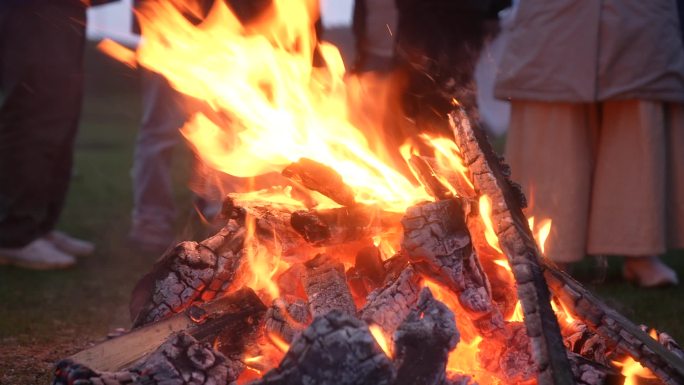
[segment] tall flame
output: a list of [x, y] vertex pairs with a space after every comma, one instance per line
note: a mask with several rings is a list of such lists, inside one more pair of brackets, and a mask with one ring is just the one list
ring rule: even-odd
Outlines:
[[[139, 11], [143, 41], [137, 52], [138, 63], [164, 75], [175, 88], [195, 101], [196, 112], [181, 131], [193, 145], [204, 162], [213, 168], [234, 176], [247, 177], [277, 171], [303, 157], [309, 158], [332, 167], [354, 191], [358, 202], [382, 205], [385, 210], [402, 211], [410, 205], [429, 198], [426, 193], [393, 168], [389, 160], [376, 156], [366, 134], [350, 123], [346, 89], [343, 77], [345, 69], [338, 49], [327, 43], [318, 43], [313, 26], [318, 10], [314, 0], [274, 0], [269, 10], [251, 22], [243, 24], [223, 2], [217, 2], [205, 21], [198, 26], [192, 25], [171, 3], [157, 2]], [[312, 64], [315, 49], [325, 65], [317, 68]], [[126, 55], [109, 47], [121, 57]]]
[[491, 199], [486, 195], [482, 195], [479, 200], [479, 208], [480, 214], [485, 226], [485, 236], [487, 243], [499, 253], [503, 253], [500, 247], [498, 237], [495, 233], [491, 216]]

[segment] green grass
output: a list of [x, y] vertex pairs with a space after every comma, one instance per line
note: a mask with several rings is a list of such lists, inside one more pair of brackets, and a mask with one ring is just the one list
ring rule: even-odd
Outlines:
[[[87, 57], [88, 80], [81, 129], [76, 148], [76, 170], [69, 198], [59, 228], [97, 243], [97, 254], [81, 260], [76, 268], [64, 271], [38, 272], [6, 267], [0, 268], [0, 384], [15, 385], [49, 383], [51, 364], [103, 338], [113, 328], [129, 326], [128, 301], [133, 286], [140, 276], [147, 272], [156, 256], [137, 253], [125, 245], [132, 204], [130, 171], [134, 140], [140, 115], [137, 77], [134, 71], [107, 60], [89, 47]], [[680, 320], [684, 310], [684, 287], [655, 290], [640, 290], [620, 281], [618, 259], [610, 259], [608, 269], [597, 268], [591, 259], [577, 267], [576, 274], [610, 304], [635, 321], [668, 331], [678, 340], [684, 341], [684, 327]], [[190, 194], [185, 187], [191, 163], [188, 151], [181, 151], [177, 158], [175, 182], [180, 212], [190, 213]], [[674, 251], [665, 258], [684, 277], [684, 253]], [[179, 215], [178, 232], [183, 233], [189, 215]], [[604, 271], [606, 277], [600, 284], [592, 283]]]

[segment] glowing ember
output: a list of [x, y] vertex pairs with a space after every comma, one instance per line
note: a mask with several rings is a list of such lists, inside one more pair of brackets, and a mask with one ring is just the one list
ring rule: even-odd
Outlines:
[[375, 340], [381, 348], [386, 355], [391, 358], [392, 356], [392, 352], [388, 340], [385, 336], [384, 332], [380, 326], [374, 324], [369, 326], [370, 331]]

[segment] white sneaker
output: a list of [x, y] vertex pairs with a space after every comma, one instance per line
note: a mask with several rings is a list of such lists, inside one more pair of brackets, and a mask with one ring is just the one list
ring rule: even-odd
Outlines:
[[72, 237], [60, 231], [53, 230], [44, 237], [47, 240], [52, 243], [55, 247], [64, 252], [76, 256], [85, 256], [90, 255], [94, 252], [95, 248], [94, 244], [90, 242]]
[[21, 248], [0, 248], [0, 265], [11, 265], [24, 268], [38, 270], [46, 270], [67, 268], [73, 266], [76, 262], [75, 257], [59, 250], [50, 242], [42, 238], [40, 238]]
[[649, 288], [678, 285], [678, 278], [676, 272], [661, 261], [659, 257], [626, 257], [623, 267], [623, 275], [626, 280], [633, 282], [640, 287]]

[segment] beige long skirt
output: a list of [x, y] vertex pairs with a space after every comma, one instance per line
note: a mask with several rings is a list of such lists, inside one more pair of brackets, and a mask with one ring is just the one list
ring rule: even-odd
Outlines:
[[552, 219], [552, 230], [546, 245], [546, 254], [556, 262], [575, 262], [587, 255], [645, 256], [663, 254], [667, 248], [684, 248], [684, 105], [671, 105], [650, 101], [624, 100], [594, 104], [554, 103], [523, 101], [513, 101], [506, 153], [507, 159], [512, 168], [513, 179], [522, 185], [529, 202], [528, 215]]

